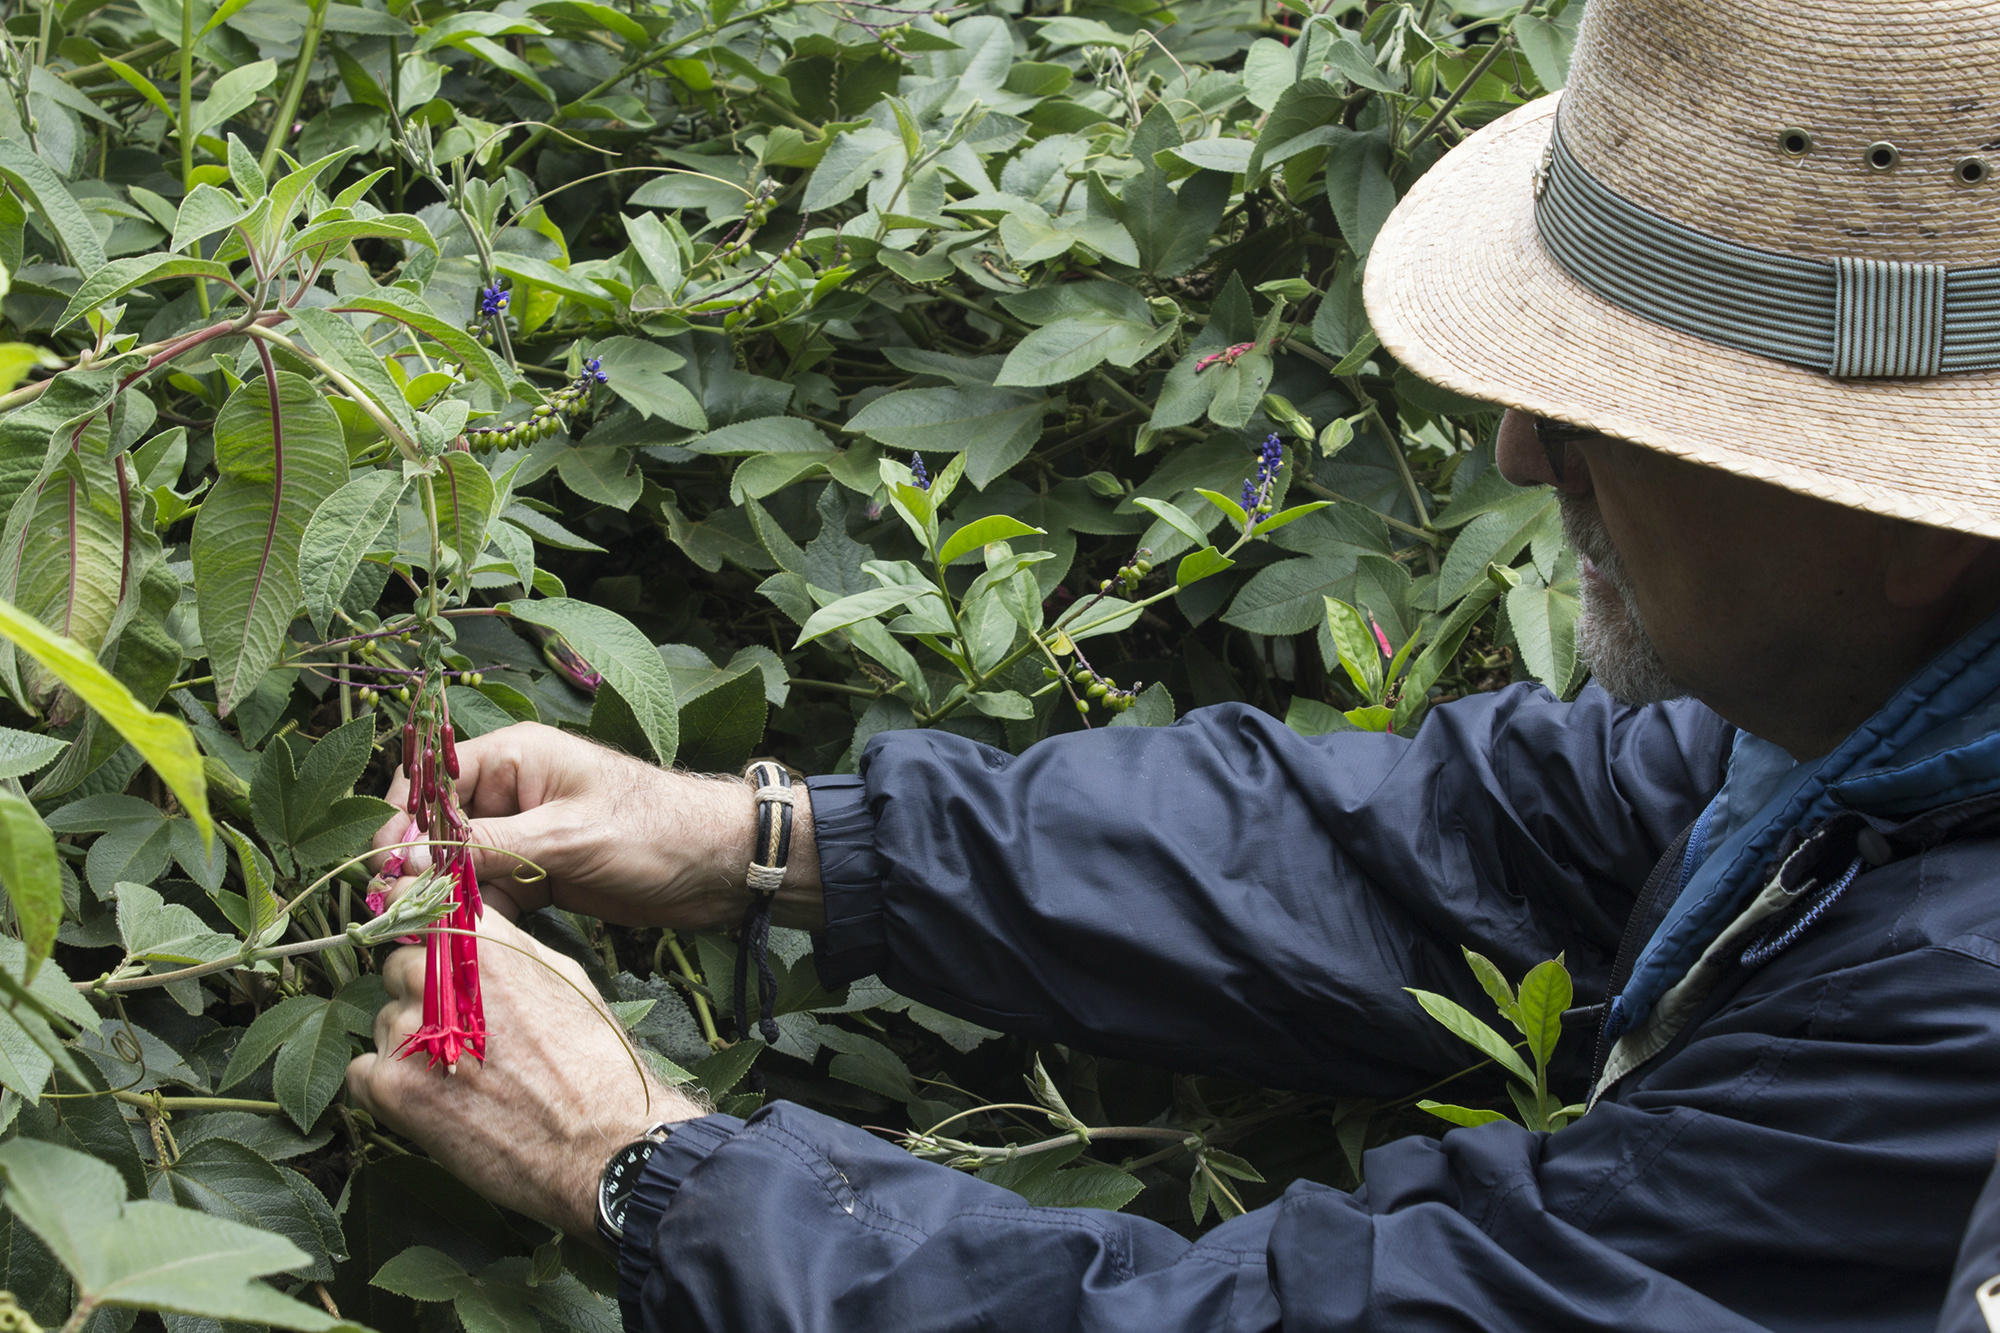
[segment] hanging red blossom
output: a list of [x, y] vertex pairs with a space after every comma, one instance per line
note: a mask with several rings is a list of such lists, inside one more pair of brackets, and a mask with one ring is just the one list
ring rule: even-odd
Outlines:
[[451, 1073], [464, 1055], [485, 1059], [486, 1037], [475, 934], [482, 904], [470, 849], [464, 846], [471, 830], [457, 804], [454, 783], [459, 771], [454, 734], [440, 676], [431, 676], [416, 693], [404, 731], [405, 768], [411, 780], [407, 808], [415, 828], [432, 835], [433, 856], [444, 853], [442, 872], [452, 885], [453, 911], [425, 932], [426, 962], [423, 1023], [396, 1052], [402, 1058], [423, 1051], [433, 1067], [442, 1061]]

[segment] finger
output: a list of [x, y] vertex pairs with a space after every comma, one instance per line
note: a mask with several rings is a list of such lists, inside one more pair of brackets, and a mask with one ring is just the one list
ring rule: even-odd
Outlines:
[[386, 1056], [394, 1055], [400, 1049], [404, 1039], [421, 1026], [421, 1007], [413, 1001], [406, 1000], [385, 1005], [376, 1015], [373, 1034], [378, 1052]]
[[407, 945], [394, 950], [383, 964], [382, 977], [385, 989], [393, 1002], [422, 995], [425, 961], [425, 947], [416, 945]]
[[361, 1109], [379, 1121], [382, 1117], [371, 1095], [373, 1082], [381, 1057], [373, 1052], [360, 1055], [351, 1060], [346, 1076], [346, 1085], [350, 1100]]

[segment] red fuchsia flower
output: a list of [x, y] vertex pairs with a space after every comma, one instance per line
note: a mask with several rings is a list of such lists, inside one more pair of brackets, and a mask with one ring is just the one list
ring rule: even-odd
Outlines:
[[476, 928], [483, 907], [470, 849], [464, 845], [471, 830], [457, 804], [453, 784], [459, 772], [454, 735], [440, 675], [431, 673], [416, 694], [404, 731], [404, 765], [411, 784], [406, 808], [416, 828], [427, 832], [446, 854], [444, 873], [451, 879], [453, 903], [451, 913], [425, 931], [426, 960], [423, 1023], [397, 1050], [399, 1058], [423, 1052], [433, 1068], [441, 1061], [452, 1074], [465, 1054], [484, 1061], [486, 1036], [478, 966]]

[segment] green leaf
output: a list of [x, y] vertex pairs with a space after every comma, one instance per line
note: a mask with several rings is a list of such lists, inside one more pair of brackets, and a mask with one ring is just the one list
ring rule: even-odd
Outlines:
[[1561, 1014], [1570, 1007], [1573, 997], [1572, 983], [1561, 958], [1538, 963], [1523, 980], [1519, 993], [1522, 1031], [1538, 1066], [1547, 1066], [1561, 1034]]
[[[230, 133], [226, 147], [226, 158], [232, 180], [243, 197], [253, 199], [263, 196], [267, 189], [267, 184], [255, 158], [236, 134]], [[228, 3], [240, 3], [244, 0], [227, 0]]]
[[491, 475], [477, 459], [466, 453], [451, 452], [442, 457], [440, 473], [431, 484], [437, 507], [440, 539], [457, 554], [462, 568], [469, 569], [476, 563], [487, 542], [487, 533], [496, 497], [496, 490]]
[[72, 640], [58, 636], [5, 601], [0, 601], [0, 635], [20, 648], [71, 689], [145, 758], [173, 792], [207, 841], [213, 836], [203, 764], [186, 724], [143, 707], [129, 690]]
[[1313, 501], [1280, 511], [1258, 522], [1252, 529], [1252, 535], [1260, 537], [1330, 506], [1331, 502], [1325, 501]]
[[763, 673], [752, 666], [689, 699], [679, 710], [680, 763], [695, 772], [738, 772], [749, 762], [764, 734], [768, 711]]
[[1456, 1125], [1471, 1127], [1507, 1120], [1506, 1116], [1500, 1112], [1488, 1109], [1478, 1109], [1426, 1100], [1417, 1101], [1418, 1108]]
[[357, 387], [407, 435], [415, 436], [414, 418], [401, 390], [384, 368], [383, 360], [366, 342], [348, 319], [323, 309], [299, 309], [291, 312], [292, 319], [303, 330], [318, 356]]
[[1200, 580], [1233, 567], [1236, 561], [1222, 555], [1213, 545], [1204, 545], [1199, 549], [1184, 556], [1176, 568], [1176, 584], [1178, 588], [1184, 588]]
[[322, 1001], [304, 1019], [279, 1053], [273, 1072], [274, 1094], [285, 1112], [302, 1131], [309, 1131], [342, 1086], [350, 1058], [350, 1020], [359, 1017], [359, 1011], [338, 1001]]
[[501, 606], [506, 615], [558, 631], [627, 703], [652, 746], [658, 763], [671, 764], [676, 753], [678, 738], [678, 713], [670, 678], [656, 648], [628, 620], [605, 608], [564, 597], [538, 600], [517, 599]]
[[1240, 528], [1247, 524], [1248, 514], [1237, 500], [1214, 490], [1197, 487], [1196, 492], [1218, 508]]
[[940, 565], [948, 567], [959, 558], [991, 543], [1030, 535], [1045, 535], [1045, 530], [1034, 527], [1008, 515], [993, 515], [970, 522], [946, 540], [938, 555]]
[[1404, 987], [1430, 1015], [1463, 1041], [1471, 1045], [1527, 1085], [1533, 1086], [1535, 1077], [1518, 1053], [1500, 1034], [1449, 998], [1431, 992]]
[[18, 1138], [0, 1145], [0, 1172], [7, 1180], [5, 1203], [33, 1231], [72, 1275], [80, 1301], [267, 1325], [309, 1333], [355, 1329], [319, 1309], [291, 1299], [255, 1279], [301, 1267], [310, 1258], [294, 1244], [270, 1232], [154, 1201], [124, 1202], [125, 1184], [115, 1169], [84, 1154], [32, 1139]]
[[1041, 436], [1041, 419], [1061, 406], [1048, 396], [977, 385], [899, 390], [876, 398], [851, 417], [847, 427], [900, 450], [938, 450], [941, 440], [967, 456], [966, 475], [981, 490], [1021, 460]]
[[0, 778], [18, 778], [32, 773], [48, 764], [67, 748], [68, 742], [56, 737], [0, 727]]
[[272, 60], [263, 60], [231, 70], [216, 80], [207, 96], [194, 107], [191, 118], [191, 133], [195, 138], [203, 135], [253, 104], [259, 93], [277, 78], [277, 63]]
[[313, 996], [294, 996], [283, 999], [257, 1017], [237, 1043], [217, 1089], [226, 1090], [256, 1072], [286, 1042], [296, 1033], [308, 1018], [324, 1009], [329, 1001]]
[[460, 324], [443, 319], [420, 297], [399, 287], [379, 287], [363, 293], [343, 295], [332, 308], [337, 311], [370, 313], [396, 320], [439, 343], [480, 380], [504, 394], [509, 390], [510, 377], [493, 355]]
[[1176, 506], [1163, 500], [1140, 496], [1133, 498], [1132, 503], [1166, 522], [1198, 547], [1209, 546], [1207, 534], [1195, 520]]
[[794, 649], [835, 630], [841, 630], [904, 605], [917, 598], [936, 595], [936, 589], [926, 585], [898, 585], [865, 590], [841, 599], [815, 612], [803, 627]]
[[708, 455], [745, 455], [767, 453], [815, 453], [831, 451], [833, 446], [823, 433], [810, 423], [795, 417], [767, 416], [733, 423], [692, 440], [682, 442], [678, 447]]
[[1566, 695], [1578, 665], [1578, 623], [1582, 614], [1578, 596], [1536, 581], [1526, 581], [1506, 594], [1505, 603], [1509, 622], [1529, 673], [1560, 697]]
[[314, 512], [301, 537], [300, 563], [303, 604], [316, 629], [323, 635], [331, 635], [333, 617], [361, 559], [378, 546], [405, 490], [406, 481], [397, 471], [379, 470], [364, 473], [347, 482]]
[[183, 1151], [166, 1165], [154, 1168], [148, 1191], [153, 1200], [196, 1208], [214, 1217], [275, 1233], [296, 1244], [310, 1259], [292, 1272], [298, 1276], [323, 1281], [334, 1277], [333, 1256], [345, 1252], [338, 1221], [318, 1189], [295, 1171], [274, 1164], [249, 1144], [219, 1134], [183, 1144]]
[[1345, 602], [1330, 596], [1324, 599], [1328, 626], [1342, 667], [1367, 703], [1381, 702], [1384, 687], [1382, 657], [1372, 632], [1361, 614]]
[[195, 186], [182, 200], [177, 214], [171, 246], [176, 250], [187, 249], [196, 242], [229, 227], [245, 216], [247, 210], [238, 199], [213, 185], [204, 183]]
[[110, 303], [137, 287], [176, 277], [203, 277], [227, 281], [232, 277], [228, 266], [209, 260], [184, 256], [164, 256], [146, 255], [113, 260], [94, 271], [77, 290], [54, 327], [61, 329], [88, 312]]
[[1032, 1206], [1043, 1207], [1121, 1209], [1145, 1189], [1143, 1183], [1133, 1175], [1107, 1163], [1086, 1162], [1039, 1177], [1021, 1191]]
[[214, 426], [216, 465], [222, 476], [196, 517], [191, 548], [203, 640], [213, 668], [219, 713], [225, 714], [254, 690], [282, 649], [285, 633], [302, 605], [299, 557], [304, 532], [313, 514], [347, 482], [347, 452], [338, 417], [310, 380], [279, 370], [276, 385], [278, 420], [274, 424], [270, 389], [261, 379], [243, 384], [225, 403]]
[[62, 883], [53, 834], [25, 797], [0, 787], [0, 887], [4, 887], [16, 915], [27, 952], [20, 980], [29, 984], [53, 947], [63, 912]]
[[1349, 133], [1331, 146], [1325, 172], [1327, 196], [1344, 237], [1357, 256], [1365, 255], [1398, 200], [1397, 192], [1389, 174], [1391, 152], [1387, 127], [1362, 133]]
[[53, 234], [62, 239], [77, 267], [87, 274], [103, 266], [106, 259], [94, 228], [63, 182], [43, 161], [14, 138], [0, 137], [0, 179], [12, 186], [48, 220]]
[[646, 417], [657, 418], [688, 430], [706, 431], [710, 424], [701, 404], [671, 373], [685, 364], [684, 358], [666, 347], [631, 337], [617, 336], [602, 340], [592, 347], [590, 354], [599, 359], [610, 390]]
[[1521, 1011], [1516, 994], [1497, 966], [1484, 956], [1468, 948], [1462, 949], [1469, 966], [1485, 991], [1494, 1002], [1500, 1014], [1519, 1029], [1521, 1025]]

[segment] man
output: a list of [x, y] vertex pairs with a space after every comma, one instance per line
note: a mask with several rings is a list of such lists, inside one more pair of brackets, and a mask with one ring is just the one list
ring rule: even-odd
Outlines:
[[[1288, 1086], [1397, 1096], [1457, 1067], [1460, 1053], [1397, 989], [1409, 983], [1470, 998], [1456, 949], [1471, 943], [1512, 971], [1562, 950], [1602, 1021], [1588, 1115], [1553, 1137], [1498, 1123], [1375, 1149], [1356, 1195], [1307, 1184], [1191, 1244], [1150, 1221], [1088, 1210], [1047, 1210], [783, 1102], [738, 1122], [639, 1081], [615, 1039], [521, 933], [489, 912], [486, 958], [492, 1058], [454, 1078], [378, 1054], [354, 1062], [353, 1094], [492, 1198], [585, 1233], [608, 1156], [658, 1120], [675, 1123], [638, 1172], [619, 1254], [629, 1327], [655, 1330], [1178, 1329], [1929, 1329], [1939, 1316], [1958, 1239], [2000, 1139], [2000, 732], [2000, 341], [1987, 333], [2000, 260], [2000, 194], [1983, 167], [2000, 99], [2000, 1], [1593, 0], [1567, 91], [1479, 132], [1419, 183], [1375, 243], [1366, 293], [1384, 347], [1427, 379], [1510, 406], [1497, 448], [1504, 476], [1556, 488], [1584, 567], [1585, 643], [1598, 683], [1569, 706], [1523, 686], [1437, 708], [1415, 738], [1351, 734], [1307, 740], [1247, 708], [1200, 709], [1169, 729], [1094, 730], [1008, 757], [934, 731], [878, 736], [854, 778], [815, 778], [800, 792], [778, 919], [822, 931], [818, 962], [829, 985], [875, 970], [902, 992], [984, 1023], [1095, 1050]], [[558, 904], [627, 923], [715, 926], [742, 914], [757, 812], [746, 786], [653, 771], [544, 728], [511, 728], [460, 749], [475, 836], [539, 862], [548, 879], [510, 886], [505, 856], [484, 861], [496, 905]], [[392, 957], [377, 1047], [390, 1052], [419, 1018], [420, 953]]]

